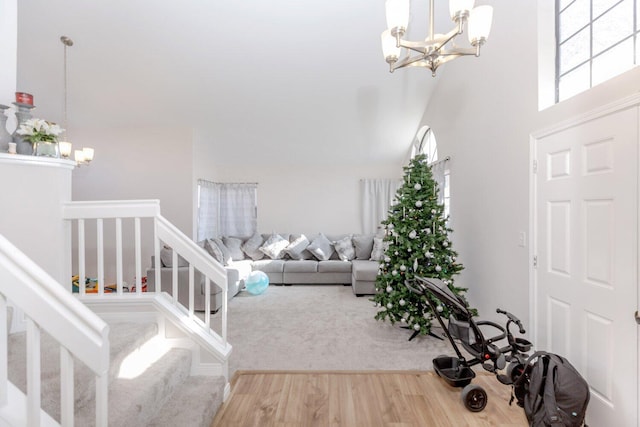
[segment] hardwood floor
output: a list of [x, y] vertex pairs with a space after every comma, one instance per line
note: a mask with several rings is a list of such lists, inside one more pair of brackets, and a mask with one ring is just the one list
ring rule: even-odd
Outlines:
[[461, 389], [449, 386], [433, 372], [391, 372], [383, 371], [361, 372], [310, 372], [238, 371], [232, 380], [230, 397], [223, 405], [217, 415], [212, 427], [258, 426], [263, 427], [323, 426], [340, 427], [372, 427], [381, 426], [404, 427], [456, 427], [469, 426], [516, 427], [528, 425], [523, 409], [514, 404], [509, 406], [510, 387], [500, 384], [494, 376], [481, 372], [472, 383], [482, 386], [488, 394], [488, 405], [482, 412], [474, 413], [467, 410], [461, 400]]

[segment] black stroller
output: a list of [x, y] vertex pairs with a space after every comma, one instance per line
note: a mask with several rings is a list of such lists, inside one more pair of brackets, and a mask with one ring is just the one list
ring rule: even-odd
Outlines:
[[[498, 313], [505, 315], [508, 319], [505, 326], [489, 321], [475, 321], [464, 300], [456, 295], [439, 279], [428, 279], [416, 276], [414, 283], [404, 282], [408, 289], [417, 294], [424, 295], [437, 319], [456, 352], [457, 357], [439, 356], [432, 360], [435, 372], [451, 386], [462, 387], [462, 401], [467, 409], [474, 412], [482, 411], [487, 405], [487, 393], [482, 387], [470, 383], [476, 374], [470, 367], [481, 363], [484, 369], [497, 375], [497, 380], [506, 385], [511, 385], [524, 371], [532, 344], [524, 338], [515, 338], [510, 331], [511, 324], [518, 325], [520, 334], [526, 333], [521, 322], [516, 316], [497, 308]], [[450, 315], [447, 327], [430, 296], [434, 297], [447, 307]], [[487, 339], [481, 330], [483, 326], [491, 327], [497, 330], [499, 334]], [[456, 343], [457, 339], [474, 358], [470, 360], [464, 359]], [[507, 337], [508, 346], [498, 347], [495, 343]], [[506, 367], [506, 374], [497, 374]]]

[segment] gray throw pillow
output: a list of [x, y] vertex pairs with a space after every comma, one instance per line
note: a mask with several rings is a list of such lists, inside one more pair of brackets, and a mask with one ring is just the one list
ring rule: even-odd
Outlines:
[[217, 238], [216, 238], [210, 240], [213, 240], [219, 248], [222, 253], [223, 257], [223, 265], [228, 265], [228, 264], [231, 259], [231, 253], [222, 240], [223, 239]]
[[250, 258], [255, 261], [262, 259], [266, 255], [258, 249], [262, 246], [264, 241], [262, 237], [259, 233], [255, 233], [254, 235], [244, 242], [241, 248], [246, 255]]
[[288, 240], [279, 235], [274, 233], [264, 243], [259, 249], [263, 253], [273, 260], [280, 259], [285, 255], [285, 249], [289, 244]]
[[311, 243], [306, 249], [313, 254], [319, 261], [325, 261], [330, 259], [334, 251], [334, 249], [331, 243], [328, 238], [321, 233], [315, 237]]
[[333, 242], [333, 245], [340, 259], [344, 261], [350, 261], [354, 259], [356, 254], [355, 249], [353, 245], [351, 235], [344, 238]]
[[361, 260], [369, 260], [371, 257], [371, 253], [373, 248], [374, 240], [373, 242], [374, 234], [368, 235], [355, 235], [352, 237], [352, 241], [355, 248], [356, 255], [356, 259]]
[[223, 254], [219, 247], [218, 246], [213, 240], [209, 239], [208, 238], [205, 242], [205, 250], [218, 262], [223, 265], [224, 265], [224, 259]]
[[370, 260], [376, 261], [380, 261], [384, 258], [384, 254], [388, 246], [384, 241], [382, 237], [374, 237], [373, 242], [373, 248], [371, 254]]
[[[163, 267], [173, 267], [173, 249], [167, 246], [163, 246], [161, 250], [160, 255], [161, 262]], [[187, 261], [182, 257], [178, 255], [178, 263], [177, 267], [184, 267], [189, 265]]]
[[227, 248], [229, 250], [232, 261], [239, 261], [245, 259], [244, 253], [241, 248], [243, 243], [242, 239], [234, 237], [223, 237], [222, 239], [224, 244]]
[[308, 253], [306, 250], [310, 243], [307, 237], [303, 234], [302, 234], [291, 242], [285, 249], [285, 251], [291, 259], [296, 260], [303, 260], [307, 258], [305, 252]]

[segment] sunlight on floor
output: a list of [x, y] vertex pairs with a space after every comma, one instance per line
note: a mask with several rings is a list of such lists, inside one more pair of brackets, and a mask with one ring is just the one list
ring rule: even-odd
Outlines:
[[169, 351], [169, 347], [161, 337], [157, 336], [149, 340], [129, 354], [123, 361], [120, 366], [118, 378], [129, 379], [134, 379], [142, 374], [154, 363]]

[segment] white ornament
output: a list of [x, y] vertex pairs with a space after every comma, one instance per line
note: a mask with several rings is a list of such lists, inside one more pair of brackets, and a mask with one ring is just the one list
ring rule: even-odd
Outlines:
[[437, 272], [441, 272], [442, 269], [441, 266], [437, 265], [435, 268], [435, 269]]
[[393, 274], [394, 276], [398, 274], [399, 273], [395, 270], [393, 270], [392, 272], [392, 276]]
[[392, 309], [393, 308], [393, 304], [392, 303], [389, 303], [385, 306], [389, 309]]
[[387, 292], [390, 293], [394, 290], [393, 289], [391, 286], [387, 286], [386, 289]]
[[443, 246], [446, 247], [448, 247], [448, 243], [446, 240], [444, 243], [443, 241]]
[[416, 190], [420, 190], [422, 187], [420, 183], [416, 183], [414, 186], [414, 187]]
[[400, 320], [402, 323], [406, 323], [406, 319], [405, 318], [401, 318]]
[[408, 253], [409, 252], [412, 252], [412, 249], [411, 248], [407, 248]]
[[388, 257], [388, 256], [384, 258], [386, 259], [384, 259], [386, 263], [388, 263], [392, 260]]
[[431, 211], [432, 214], [435, 214], [436, 212], [435, 208], [434, 210], [433, 208]]
[[418, 261], [416, 258], [414, 261], [413, 268], [414, 272], [417, 271], [419, 264], [418, 266]]
[[409, 238], [413, 239], [417, 238], [417, 232], [414, 230], [412, 230], [409, 234]]
[[426, 229], [426, 234], [431, 234], [431, 229], [429, 228]]
[[438, 312], [442, 312], [443, 311], [443, 307], [440, 305], [439, 304], [436, 308], [436, 309]]
[[401, 299], [399, 302], [400, 306], [404, 306], [406, 303], [404, 299]]
[[419, 324], [414, 324], [413, 328], [415, 331], [419, 331], [421, 329]]
[[418, 200], [417, 202], [416, 200], [415, 206], [419, 208], [422, 207], [422, 201]]
[[425, 257], [430, 258], [432, 257], [432, 253], [428, 251], [426, 252], [425, 253]]
[[395, 251], [394, 253], [397, 257], [399, 255], [398, 251]]
[[400, 270], [404, 272], [405, 270], [406, 272], [406, 267], [405, 265], [401, 265], [400, 268]]

